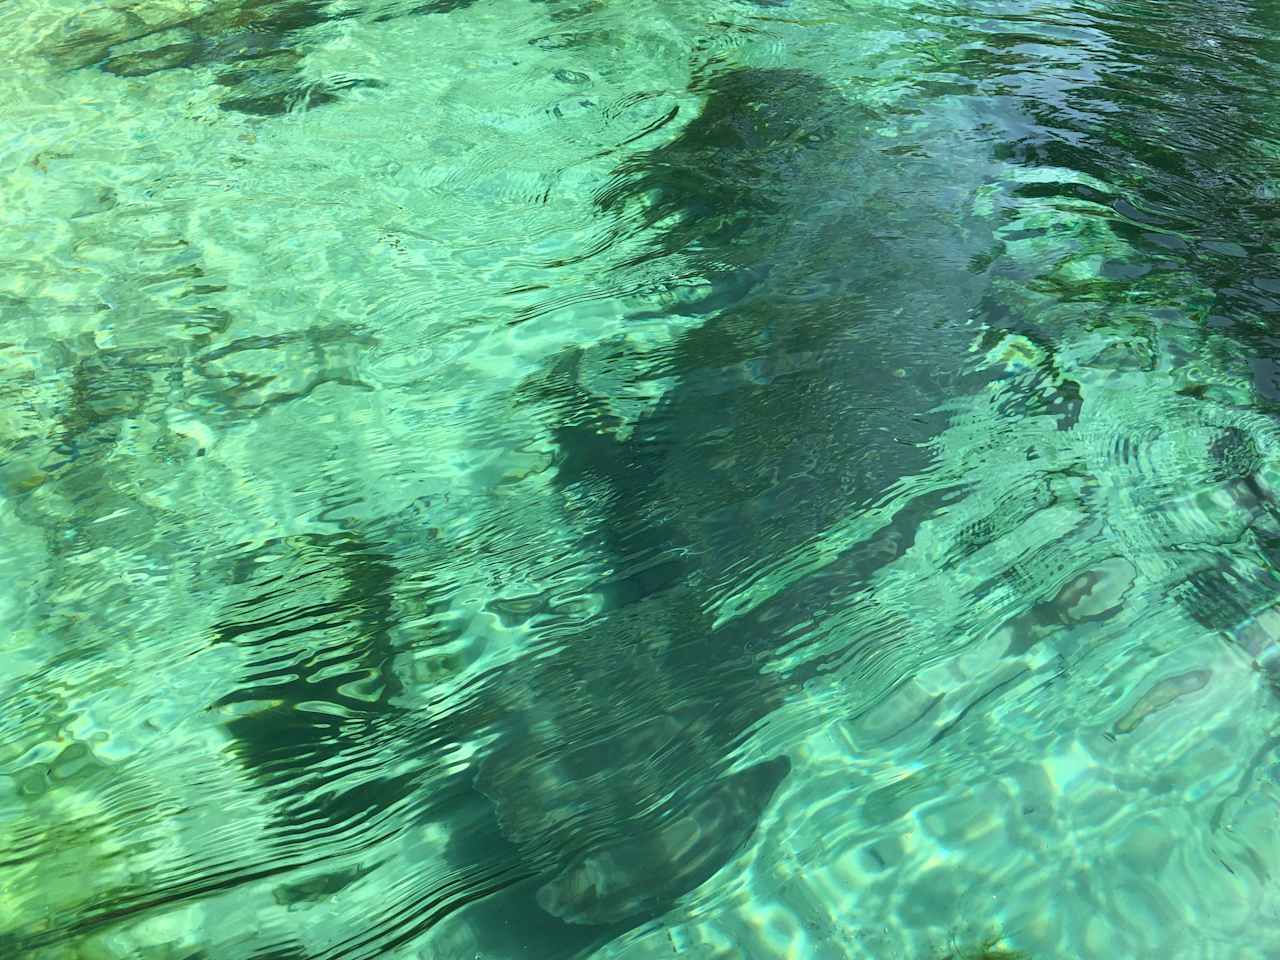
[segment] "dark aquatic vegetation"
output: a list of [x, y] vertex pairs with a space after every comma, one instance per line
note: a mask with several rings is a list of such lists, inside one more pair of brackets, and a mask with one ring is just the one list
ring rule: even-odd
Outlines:
[[1029, 955], [1025, 952], [1000, 948], [993, 943], [946, 954], [941, 960], [1030, 960]]
[[213, 69], [213, 83], [228, 88], [229, 95], [218, 97], [221, 109], [252, 115], [271, 116], [334, 102], [342, 90], [381, 86], [377, 78], [342, 76], [320, 83], [304, 83], [296, 71], [305, 53], [308, 30], [360, 16], [377, 19], [449, 12], [469, 6], [475, 0], [432, 0], [404, 9], [386, 11], [338, 4], [325, 0], [221, 0], [208, 9], [193, 16], [157, 5], [157, 9], [99, 8], [85, 15], [54, 47], [51, 54], [61, 63], [97, 67], [116, 76], [138, 78], [178, 69]]

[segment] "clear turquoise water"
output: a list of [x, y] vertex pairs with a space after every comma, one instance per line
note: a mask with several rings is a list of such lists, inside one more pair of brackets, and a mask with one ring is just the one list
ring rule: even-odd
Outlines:
[[1280, 955], [1280, 500], [1280, 96], [1280, 9], [1265, 0], [1215, 3], [486, 0], [84, 4], [19, 0], [0, 8], [0, 543], [0, 851], [0, 956], [89, 960], [345, 960], [349, 958], [942, 958], [993, 946], [1038, 958], [1266, 958]]

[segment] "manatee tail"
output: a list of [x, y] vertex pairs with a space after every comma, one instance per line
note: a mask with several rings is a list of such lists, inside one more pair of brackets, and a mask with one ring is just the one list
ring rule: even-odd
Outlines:
[[792, 767], [787, 757], [780, 756], [714, 782], [688, 808], [645, 831], [584, 852], [537, 890], [538, 904], [550, 914], [573, 924], [600, 925], [642, 920], [667, 910], [677, 898], [693, 891], [728, 864], [752, 836], [767, 805]]

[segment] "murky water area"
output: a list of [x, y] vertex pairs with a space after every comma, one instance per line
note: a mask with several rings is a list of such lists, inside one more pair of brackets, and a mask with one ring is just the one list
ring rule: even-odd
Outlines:
[[1247, 960], [1280, 957], [1280, 67], [1280, 8], [1267, 0], [935, 0], [121, 0], [11, 0], [0, 22], [0, 956], [41, 960], [278, 960], [1030, 957]]

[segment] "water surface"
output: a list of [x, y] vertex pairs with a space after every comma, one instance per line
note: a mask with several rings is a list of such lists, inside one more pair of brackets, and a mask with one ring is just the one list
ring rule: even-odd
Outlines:
[[0, 688], [0, 946], [7, 955], [56, 960], [346, 960], [352, 958], [940, 957], [986, 941], [1038, 957], [1265, 958], [1280, 952], [1280, 646], [1280, 351], [1271, 329], [1280, 311], [1280, 13], [1272, 3], [499, 0], [145, 0], [117, 7], [21, 0], [0, 11], [3, 180], [0, 184], [0, 515], [4, 681]]

